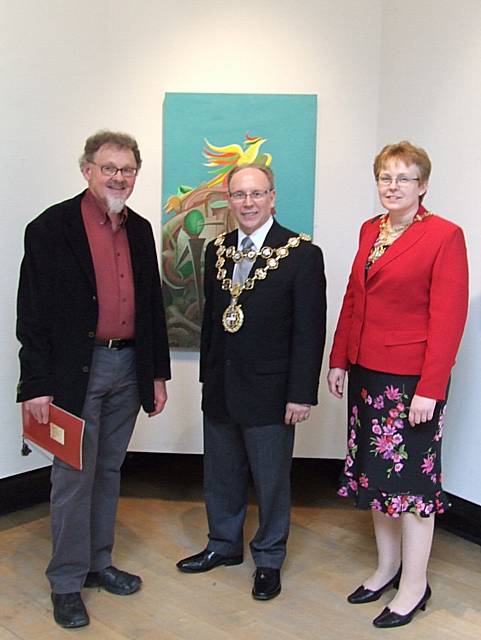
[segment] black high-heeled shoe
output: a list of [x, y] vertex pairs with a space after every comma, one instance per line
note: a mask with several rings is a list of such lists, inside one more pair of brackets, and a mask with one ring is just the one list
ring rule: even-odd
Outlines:
[[415, 614], [419, 610], [425, 611], [426, 605], [432, 594], [429, 584], [427, 584], [425, 592], [422, 598], [417, 604], [409, 613], [402, 615], [390, 610], [389, 607], [385, 607], [381, 614], [374, 619], [373, 622], [374, 626], [381, 628], [391, 628], [405, 625], [411, 622]]
[[395, 576], [379, 589], [375, 590], [371, 590], [366, 588], [362, 585], [353, 592], [347, 596], [348, 602], [352, 604], [362, 604], [378, 600], [383, 593], [392, 587], [398, 590], [401, 575], [402, 567], [400, 567]]

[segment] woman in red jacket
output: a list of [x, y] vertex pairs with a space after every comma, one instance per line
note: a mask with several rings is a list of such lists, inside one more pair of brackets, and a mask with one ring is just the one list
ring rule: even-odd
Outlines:
[[405, 141], [384, 147], [374, 161], [374, 170], [380, 201], [387, 212], [366, 221], [361, 228], [358, 252], [354, 261], [336, 330], [330, 358], [329, 391], [342, 399], [346, 374], [349, 370], [348, 403], [348, 451], [341, 480], [340, 496], [353, 496], [358, 507], [372, 511], [378, 554], [378, 568], [347, 599], [354, 604], [376, 601], [387, 589], [398, 588], [393, 600], [373, 622], [376, 627], [393, 627], [409, 623], [418, 609], [424, 609], [431, 594], [426, 575], [436, 513], [443, 513], [449, 504], [441, 486], [441, 444], [446, 398], [450, 375], [466, 320], [468, 299], [468, 279], [466, 250], [462, 230], [456, 225], [426, 210], [421, 203], [427, 189], [431, 163], [425, 151]]

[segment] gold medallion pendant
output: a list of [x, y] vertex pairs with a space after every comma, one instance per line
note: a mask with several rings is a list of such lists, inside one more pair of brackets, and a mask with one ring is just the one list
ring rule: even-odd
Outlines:
[[223, 326], [226, 331], [230, 333], [234, 333], [238, 331], [242, 327], [244, 319], [244, 314], [242, 310], [240, 305], [235, 304], [235, 301], [232, 301], [230, 305], [226, 308], [223, 314], [222, 319]]
[[[230, 246], [226, 248], [224, 244], [226, 233], [224, 232], [217, 237], [214, 242], [216, 249], [217, 260], [215, 264], [217, 271], [216, 277], [220, 284], [223, 291], [228, 291], [231, 295], [231, 303], [222, 314], [222, 322], [225, 332], [236, 333], [242, 327], [244, 320], [244, 313], [237, 301], [244, 290], [252, 291], [258, 281], [266, 280], [268, 272], [275, 270], [279, 267], [279, 261], [289, 256], [289, 250], [298, 247], [302, 241], [310, 242], [310, 236], [302, 233], [298, 236], [289, 238], [285, 246], [274, 248], [265, 245], [258, 253], [255, 249], [249, 249], [246, 253], [234, 246]], [[265, 266], [260, 268], [256, 268], [253, 276], [249, 277], [242, 283], [234, 283], [231, 278], [227, 278], [227, 270], [224, 266], [227, 258], [237, 264], [246, 258], [252, 262], [258, 258], [264, 258]]]

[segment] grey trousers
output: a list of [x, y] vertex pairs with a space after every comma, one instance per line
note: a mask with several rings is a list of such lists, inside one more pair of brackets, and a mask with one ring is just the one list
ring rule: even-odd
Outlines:
[[259, 512], [259, 528], [249, 545], [256, 566], [279, 569], [284, 561], [290, 522], [290, 476], [294, 438], [294, 427], [281, 424], [258, 426], [246, 426], [234, 423], [224, 424], [213, 423], [204, 415], [204, 492], [209, 528], [208, 549], [224, 555], [243, 555], [243, 529], [248, 499], [248, 475], [251, 470], [257, 497]]
[[88, 572], [101, 570], [111, 564], [111, 553], [114, 541], [114, 527], [120, 487], [120, 471], [140, 408], [135, 365], [135, 349], [112, 350], [102, 347], [95, 347], [87, 392], [81, 416], [85, 421], [83, 452], [83, 469], [80, 471], [56, 458], [53, 463], [51, 477], [51, 521], [53, 544], [53, 554], [46, 571], [53, 593], [79, 592], [82, 587]]

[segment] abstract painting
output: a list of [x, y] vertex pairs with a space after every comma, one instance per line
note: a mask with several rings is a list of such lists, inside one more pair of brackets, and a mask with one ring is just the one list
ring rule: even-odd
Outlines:
[[233, 166], [251, 163], [265, 164], [274, 170], [276, 185], [276, 217], [280, 223], [297, 232], [312, 234], [314, 207], [317, 100], [314, 95], [168, 93], [165, 97], [163, 112], [162, 240], [162, 278], [170, 347], [195, 351], [199, 346], [203, 304], [203, 263], [206, 244], [221, 233], [236, 228], [235, 221], [229, 211], [226, 180], [229, 171]]

